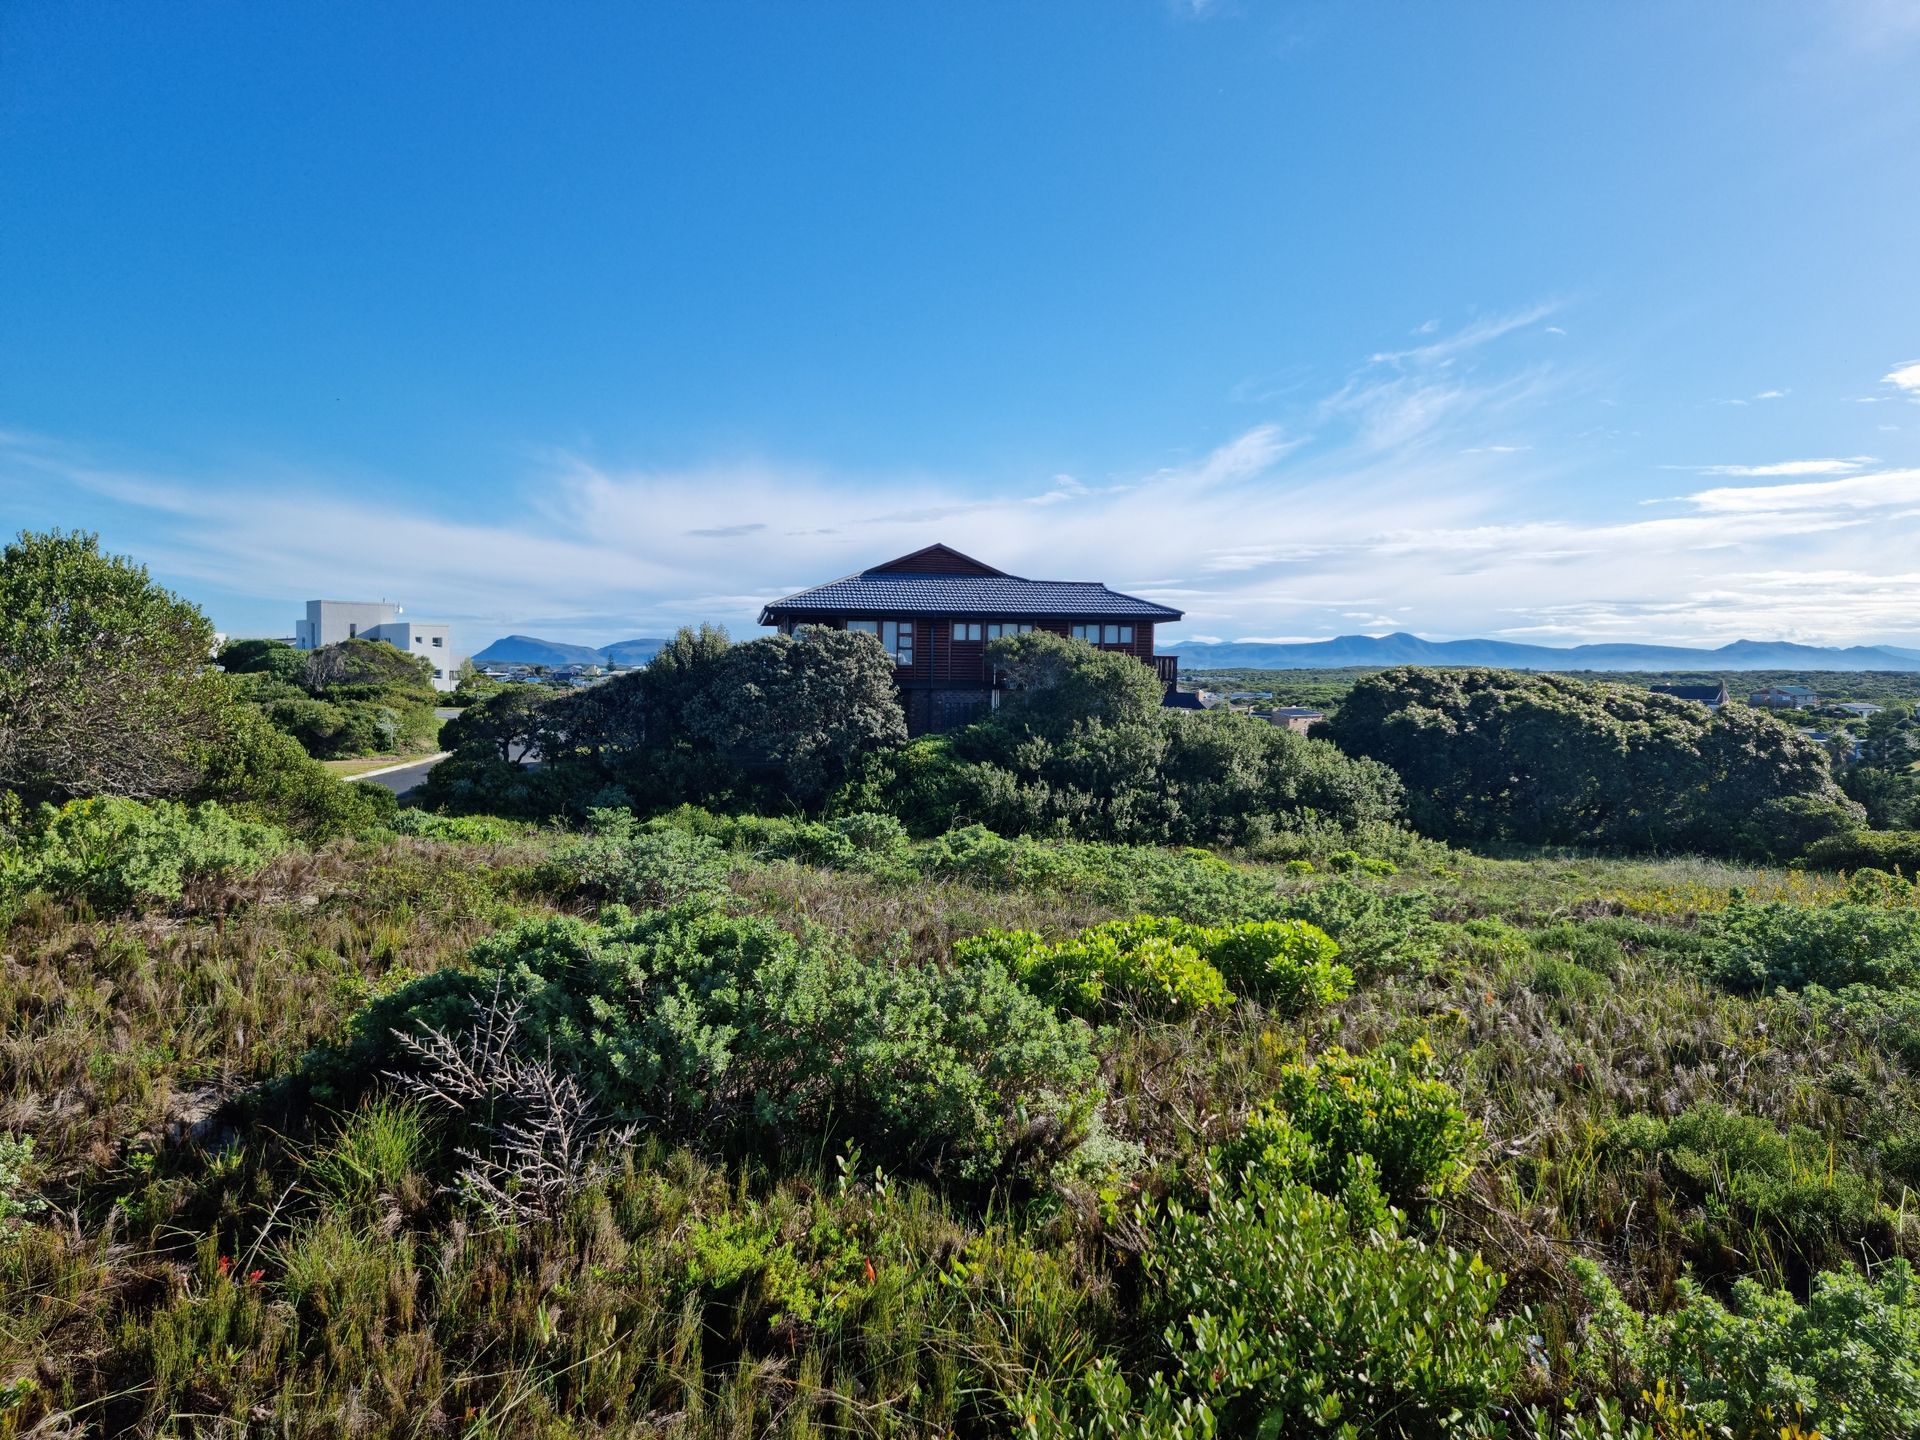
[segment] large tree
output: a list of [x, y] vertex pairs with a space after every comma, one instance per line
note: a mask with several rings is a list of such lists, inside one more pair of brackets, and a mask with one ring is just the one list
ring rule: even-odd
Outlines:
[[1789, 854], [1820, 831], [1857, 822], [1861, 813], [1836, 787], [1824, 752], [1770, 716], [1739, 706], [1718, 710], [1627, 686], [1493, 670], [1402, 667], [1367, 678], [1353, 688], [1328, 729], [1341, 749], [1387, 763], [1406, 782], [1410, 815], [1421, 829], [1444, 840]]
[[111, 794], [143, 799], [184, 795], [201, 782], [207, 757], [230, 723], [232, 702], [224, 680], [209, 664], [216, 636], [202, 611], [153, 582], [145, 568], [128, 558], [103, 554], [96, 534], [55, 531], [43, 534], [23, 533], [0, 554], [0, 784], [33, 801]]

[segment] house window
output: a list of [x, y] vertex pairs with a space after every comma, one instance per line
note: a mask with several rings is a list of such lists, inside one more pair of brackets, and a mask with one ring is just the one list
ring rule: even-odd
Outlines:
[[1093, 644], [1132, 644], [1134, 627], [1130, 625], [1105, 625], [1090, 624], [1071, 626], [1071, 637]]
[[1104, 629], [1104, 643], [1111, 644], [1131, 644], [1133, 639], [1133, 627], [1129, 625], [1106, 625]]
[[443, 637], [437, 635], [432, 638], [432, 645], [436, 648], [441, 648], [443, 645]]
[[874, 634], [901, 667], [911, 667], [914, 662], [914, 621], [887, 621], [857, 620], [846, 623], [850, 632]]
[[1018, 634], [1030, 633], [1033, 628], [1032, 624], [990, 624], [985, 627], [985, 638], [991, 640]]
[[961, 623], [957, 622], [952, 625], [952, 639], [957, 642], [977, 642], [983, 640], [983, 626], [979, 623]]

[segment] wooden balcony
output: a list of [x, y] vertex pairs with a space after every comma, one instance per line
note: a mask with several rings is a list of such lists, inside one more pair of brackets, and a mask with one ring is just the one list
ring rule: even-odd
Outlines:
[[1152, 664], [1161, 682], [1168, 688], [1172, 688], [1177, 684], [1178, 674], [1178, 657], [1174, 655], [1165, 655], [1157, 654], [1152, 657]]

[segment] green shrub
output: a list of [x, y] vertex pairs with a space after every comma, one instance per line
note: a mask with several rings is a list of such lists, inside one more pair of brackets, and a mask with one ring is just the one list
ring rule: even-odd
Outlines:
[[816, 1153], [829, 1137], [850, 1138], [883, 1163], [985, 1180], [1004, 1175], [1041, 1176], [1079, 1141], [1095, 1095], [1090, 1033], [1077, 1022], [1061, 1022], [995, 962], [960, 960], [948, 967], [901, 965], [844, 952], [823, 940], [802, 943], [770, 924], [685, 905], [641, 916], [615, 915], [603, 926], [562, 919], [529, 922], [475, 946], [472, 971], [441, 971], [376, 1002], [357, 1022], [360, 1050], [346, 1060], [350, 1072], [372, 1074], [399, 1062], [393, 1027], [458, 1030], [473, 1023], [476, 1003], [492, 995], [520, 1009], [519, 1044], [579, 1078], [607, 1111], [672, 1136], [795, 1156]]
[[1347, 963], [1362, 977], [1397, 969], [1425, 965], [1439, 956], [1445, 928], [1434, 918], [1430, 898], [1419, 891], [1385, 891], [1339, 877], [1284, 898], [1277, 907], [1286, 917], [1308, 922], [1333, 938]]
[[1217, 927], [1200, 926], [1172, 917], [1140, 916], [1130, 920], [1109, 922], [1054, 943], [1028, 931], [996, 932], [959, 942], [955, 954], [1002, 963], [1048, 1002], [1074, 1013], [1093, 1017], [1119, 1008], [1154, 1014], [1187, 1015], [1232, 1004], [1237, 993], [1254, 997], [1283, 1013], [1296, 1014], [1342, 1000], [1351, 990], [1352, 974], [1335, 960], [1339, 948], [1316, 928], [1297, 921], [1255, 922]]
[[1327, 1195], [1346, 1198], [1364, 1211], [1374, 1192], [1401, 1209], [1459, 1187], [1470, 1172], [1476, 1129], [1459, 1106], [1457, 1092], [1438, 1078], [1431, 1048], [1421, 1039], [1401, 1055], [1379, 1053], [1359, 1057], [1336, 1047], [1312, 1061], [1286, 1066], [1275, 1093], [1249, 1116], [1241, 1136], [1217, 1152], [1222, 1167], [1233, 1177], [1258, 1172], [1273, 1179], [1305, 1183]]
[[1505, 1434], [1495, 1408], [1521, 1373], [1521, 1317], [1494, 1314], [1504, 1282], [1480, 1260], [1408, 1235], [1400, 1216], [1377, 1204], [1382, 1179], [1406, 1194], [1455, 1184], [1465, 1167], [1466, 1124], [1446, 1087], [1412, 1071], [1428, 1063], [1418, 1051], [1403, 1061], [1361, 1060], [1335, 1051], [1310, 1066], [1293, 1067], [1281, 1104], [1257, 1112], [1246, 1134], [1214, 1154], [1205, 1203], [1192, 1209], [1173, 1202], [1153, 1228], [1146, 1264], [1152, 1307], [1165, 1319], [1166, 1365], [1136, 1388], [1110, 1359], [1099, 1361], [1080, 1392], [1039, 1398], [1034, 1425], [1041, 1436], [1189, 1439], [1219, 1435], [1426, 1437]]
[[1804, 859], [1810, 867], [1834, 870], [1848, 870], [1869, 867], [1887, 871], [1897, 871], [1909, 877], [1920, 875], [1920, 831], [1855, 831], [1818, 840], [1806, 848]]
[[729, 867], [717, 841], [672, 829], [644, 830], [629, 811], [597, 809], [590, 814], [591, 834], [558, 851], [550, 865], [551, 872], [564, 884], [606, 901], [649, 908], [664, 908], [689, 900], [712, 900], [729, 894]]
[[417, 838], [468, 844], [507, 844], [523, 838], [529, 833], [529, 827], [521, 823], [495, 816], [451, 816], [418, 809], [402, 809], [393, 819], [391, 827], [396, 833]]
[[1048, 1003], [1077, 1014], [1094, 1015], [1116, 1008], [1177, 1015], [1224, 1007], [1234, 1000], [1220, 971], [1203, 958], [1193, 942], [1195, 928], [1176, 920], [1141, 917], [1135, 920], [1109, 922], [1052, 945], [1033, 932], [1013, 932], [958, 944], [955, 954], [965, 960], [990, 957], [1006, 966]]
[[22, 1219], [43, 1209], [45, 1204], [31, 1193], [26, 1177], [34, 1156], [32, 1137], [17, 1137], [0, 1132], [0, 1243], [5, 1243], [16, 1230]]
[[905, 827], [891, 815], [857, 811], [828, 821], [785, 824], [759, 851], [761, 858], [788, 858], [829, 869], [887, 875], [905, 874], [909, 864], [911, 848]]
[[335, 1137], [313, 1158], [308, 1169], [321, 1191], [358, 1213], [370, 1213], [381, 1198], [404, 1194], [425, 1162], [429, 1148], [428, 1124], [417, 1105], [380, 1096], [347, 1117]]
[[1759, 905], [1739, 899], [1724, 911], [1704, 917], [1700, 929], [1709, 946], [1713, 975], [1724, 987], [1741, 992], [1781, 989], [1798, 990], [1815, 984], [1833, 991], [1854, 984], [1887, 989], [1904, 988], [1920, 981], [1920, 911], [1843, 901], [1821, 907], [1773, 903]]
[[1701, 1243], [1719, 1249], [1748, 1252], [1754, 1235], [1783, 1250], [1790, 1272], [1803, 1273], [1868, 1250], [1884, 1250], [1892, 1238], [1874, 1183], [1837, 1160], [1832, 1143], [1808, 1127], [1796, 1126], [1784, 1133], [1765, 1119], [1713, 1105], [1698, 1105], [1668, 1123], [1656, 1144], [1662, 1172], [1678, 1192], [1694, 1201], [1699, 1211], [1694, 1227]]
[[1649, 1325], [1645, 1368], [1676, 1387], [1709, 1432], [1749, 1440], [1786, 1434], [1789, 1424], [1828, 1440], [1904, 1440], [1920, 1432], [1920, 1289], [1906, 1260], [1892, 1260], [1870, 1280], [1849, 1269], [1816, 1275], [1806, 1304], [1745, 1278], [1737, 1282], [1725, 1307], [1688, 1280], [1680, 1282], [1677, 1308]]
[[286, 846], [285, 837], [273, 827], [237, 819], [213, 803], [190, 806], [164, 801], [148, 803], [104, 798], [69, 802], [57, 810], [44, 806], [37, 821], [17, 847], [0, 853], [0, 881], [17, 890], [38, 888], [64, 899], [83, 899], [101, 909], [127, 909], [151, 901], [180, 899], [189, 887], [251, 873]]

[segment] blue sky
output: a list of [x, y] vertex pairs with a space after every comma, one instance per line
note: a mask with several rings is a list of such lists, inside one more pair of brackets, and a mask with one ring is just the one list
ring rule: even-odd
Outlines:
[[1920, 642], [1920, 4], [1899, 0], [1639, 4], [997, 3], [75, 5], [14, 0], [0, 8], [0, 525], [94, 527], [238, 633], [287, 633], [305, 597], [391, 597], [481, 643], [508, 629], [597, 642], [712, 618], [748, 634], [759, 601], [937, 540], [1030, 576], [1099, 579], [1185, 608], [1184, 636], [1313, 638], [1362, 631], [1537, 640]]

